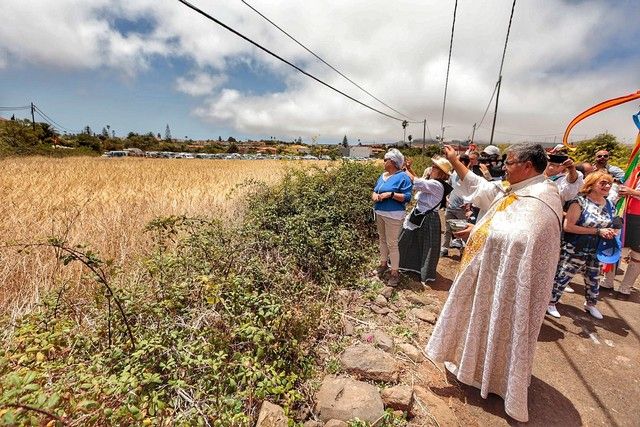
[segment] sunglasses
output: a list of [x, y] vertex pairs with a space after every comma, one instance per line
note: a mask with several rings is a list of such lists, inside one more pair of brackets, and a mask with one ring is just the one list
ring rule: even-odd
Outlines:
[[608, 153], [607, 155], [596, 155], [596, 158], [609, 158], [609, 157]]

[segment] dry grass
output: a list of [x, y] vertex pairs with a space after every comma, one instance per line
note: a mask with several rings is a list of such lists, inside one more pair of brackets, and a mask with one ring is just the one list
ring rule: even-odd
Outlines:
[[80, 270], [68, 270], [61, 276], [52, 248], [39, 247], [20, 252], [13, 245], [45, 242], [48, 236], [67, 234], [69, 243], [87, 243], [105, 259], [113, 259], [116, 265], [124, 268], [144, 253], [149, 244], [142, 228], [152, 219], [160, 216], [179, 215], [231, 218], [236, 213], [242, 193], [242, 183], [248, 180], [275, 182], [293, 162], [236, 160], [120, 159], [81, 158], [54, 159], [44, 158], [13, 158], [0, 161], [0, 193], [3, 199], [0, 208], [0, 312], [9, 312], [17, 315], [38, 302], [43, 292], [60, 285], [60, 279], [77, 287], [81, 281]]

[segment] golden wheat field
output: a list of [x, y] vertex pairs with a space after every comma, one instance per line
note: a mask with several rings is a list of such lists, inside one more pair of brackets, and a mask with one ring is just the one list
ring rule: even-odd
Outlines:
[[0, 312], [20, 314], [38, 302], [44, 293], [63, 282], [72, 284], [80, 282], [81, 272], [79, 268], [65, 268], [62, 273], [52, 248], [34, 246], [21, 251], [22, 245], [44, 243], [50, 235], [65, 236], [71, 244], [85, 243], [93, 250], [98, 251], [103, 259], [113, 259], [116, 266], [124, 268], [142, 255], [149, 244], [142, 229], [153, 218], [172, 215], [202, 216], [231, 219], [237, 211], [246, 180], [257, 180], [269, 183], [277, 181], [288, 167], [302, 167], [300, 162], [239, 160], [161, 159], [132, 158], [118, 159], [94, 158], [75, 158], [57, 159], [32, 157], [0, 159], [0, 192], [2, 199], [0, 206]]

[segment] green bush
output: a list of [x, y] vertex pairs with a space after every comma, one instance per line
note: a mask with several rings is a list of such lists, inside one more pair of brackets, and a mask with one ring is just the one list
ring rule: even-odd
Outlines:
[[[30, 425], [71, 421], [85, 425], [250, 425], [255, 421], [260, 403], [264, 399], [281, 404], [290, 415], [304, 399], [297, 388], [313, 371], [313, 345], [327, 327], [321, 323], [331, 311], [335, 286], [354, 283], [364, 265], [374, 232], [368, 216], [371, 207], [369, 195], [379, 170], [369, 165], [347, 163], [327, 170], [293, 171], [276, 187], [258, 187], [251, 191], [243, 224], [228, 228], [213, 220], [172, 217], [155, 220], [146, 227], [154, 243], [153, 254], [144, 260], [144, 275], [133, 278], [122, 273], [107, 275], [109, 264], [82, 248], [68, 248], [63, 241], [52, 240], [64, 263], [81, 261], [97, 278], [82, 300], [68, 300], [63, 289], [51, 295], [39, 309], [18, 320], [0, 355], [0, 423]], [[10, 319], [4, 319], [3, 329], [8, 332]], [[116, 303], [120, 303], [125, 316], [120, 316]], [[133, 340], [128, 336], [127, 327], [131, 328]]]

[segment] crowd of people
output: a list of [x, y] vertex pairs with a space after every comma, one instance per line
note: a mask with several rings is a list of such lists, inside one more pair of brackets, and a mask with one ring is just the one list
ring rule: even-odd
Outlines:
[[[640, 184], [632, 188], [624, 185], [625, 173], [619, 168], [609, 164], [609, 153], [603, 149], [596, 153], [593, 164], [586, 162], [575, 164], [561, 144], [548, 153], [540, 144], [517, 144], [501, 153], [497, 146], [488, 146], [481, 152], [471, 151], [461, 154], [450, 146], [444, 146], [444, 155], [432, 158], [432, 165], [420, 175], [413, 171], [412, 162], [394, 148], [385, 153], [385, 168], [372, 193], [380, 246], [380, 277], [390, 268], [388, 286], [398, 286], [401, 271], [418, 273], [424, 286], [436, 279], [436, 268], [440, 259], [454, 249], [461, 251], [460, 267], [426, 348], [427, 355], [434, 361], [441, 362], [462, 382], [479, 388], [484, 398], [491, 392], [503, 397], [507, 414], [519, 421], [528, 421], [527, 390], [530, 382], [535, 346], [545, 314], [557, 318], [562, 317], [556, 305], [564, 292], [574, 292], [568, 284], [577, 273], [584, 278], [585, 311], [598, 321], [604, 317], [596, 306], [601, 288], [612, 289], [623, 246], [629, 248], [626, 271], [616, 294], [619, 299], [627, 299], [640, 272]], [[627, 198], [625, 219], [616, 215], [616, 201]], [[444, 209], [445, 227], [441, 229], [440, 209]], [[412, 210], [405, 210], [413, 197]]]

